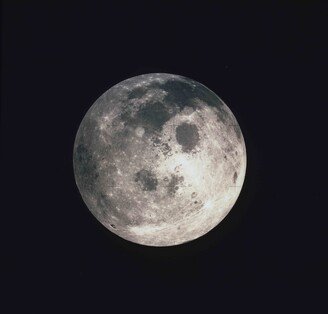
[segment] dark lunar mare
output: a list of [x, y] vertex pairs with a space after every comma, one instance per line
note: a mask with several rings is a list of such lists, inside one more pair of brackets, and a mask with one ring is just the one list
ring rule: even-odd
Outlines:
[[[205, 86], [191, 79], [180, 76], [177, 78], [169, 78], [164, 83], [155, 81], [143, 87], [135, 87], [127, 93], [127, 101], [123, 109], [120, 117], [127, 125], [134, 126], [142, 125], [146, 130], [147, 134], [161, 132], [163, 125], [179, 112], [185, 109], [184, 108], [189, 107], [195, 110], [199, 107], [199, 101], [203, 102], [210, 107], [216, 108], [216, 113], [218, 117], [218, 121], [232, 125], [237, 135], [238, 139], [241, 139], [241, 133], [238, 125], [235, 127], [236, 121], [231, 121], [231, 114], [217, 95]], [[144, 104], [138, 111], [135, 116], [131, 116], [132, 107], [130, 101], [143, 97], [148, 91], [153, 89], [163, 90], [166, 94], [162, 101], [157, 101], [151, 100]]]
[[167, 190], [169, 195], [171, 196], [175, 196], [174, 195], [179, 188], [179, 185], [184, 181], [184, 177], [183, 176], [179, 176], [174, 174], [172, 174], [169, 182], [167, 186]]
[[158, 181], [155, 174], [151, 171], [149, 170], [143, 169], [139, 171], [138, 171], [135, 176], [135, 182], [139, 182], [140, 183], [143, 190], [146, 191], [151, 191], [156, 190], [158, 183]]
[[163, 126], [173, 115], [169, 113], [169, 109], [167, 105], [166, 104], [162, 102], [156, 101], [157, 102], [152, 102], [148, 103], [137, 112], [136, 119], [141, 125], [146, 127], [149, 131], [156, 131], [160, 132], [161, 131]]
[[81, 187], [86, 190], [91, 192], [92, 191], [99, 176], [97, 169], [97, 162], [93, 159], [92, 154], [88, 148], [82, 143], [76, 147], [76, 152], [74, 155], [75, 163], [74, 161], [75, 169], [75, 173], [79, 180]]
[[164, 124], [173, 117], [175, 113], [170, 113], [169, 106], [163, 102], [151, 100], [147, 102], [141, 107], [138, 110], [133, 116], [132, 111], [132, 107], [130, 103], [126, 103], [119, 117], [125, 124], [125, 125], [130, 127], [135, 128], [139, 126], [144, 128], [147, 134], [150, 135], [156, 133], [160, 133]]
[[198, 104], [195, 104], [194, 100], [197, 99], [201, 100], [209, 106], [214, 107], [220, 107], [224, 105], [217, 96], [210, 90], [201, 84], [197, 82], [187, 78], [181, 76], [182, 80], [173, 79], [169, 79], [163, 83], [155, 82], [150, 84], [149, 88], [159, 88], [167, 92], [167, 95], [163, 98], [166, 103], [177, 105], [181, 112], [186, 106], [196, 109]]
[[198, 130], [196, 125], [188, 123], [183, 123], [176, 127], [176, 138], [178, 143], [182, 146], [182, 150], [185, 152], [190, 152], [196, 146], [199, 141], [199, 135]]

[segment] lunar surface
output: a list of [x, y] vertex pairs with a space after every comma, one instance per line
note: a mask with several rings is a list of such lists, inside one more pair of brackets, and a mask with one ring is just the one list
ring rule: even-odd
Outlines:
[[218, 225], [231, 209], [237, 200], [243, 184], [246, 168], [246, 150], [243, 136], [236, 119], [231, 111], [217, 95], [203, 85], [191, 79], [176, 75], [159, 73], [135, 76], [114, 86], [102, 95], [91, 107], [83, 119], [78, 130], [74, 145], [73, 161], [76, 183], [84, 201], [91, 212], [110, 231], [127, 240], [144, 245], [153, 246], [171, 246], [187, 242], [202, 236]]

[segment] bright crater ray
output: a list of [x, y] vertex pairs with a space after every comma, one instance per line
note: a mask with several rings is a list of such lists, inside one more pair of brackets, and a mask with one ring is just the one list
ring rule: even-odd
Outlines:
[[112, 87], [93, 104], [83, 119], [77, 133], [74, 145], [73, 161], [76, 182], [83, 199], [87, 206], [96, 218], [108, 229], [122, 238], [140, 244], [152, 246], [168, 246], [180, 244], [197, 238], [205, 234], [219, 224], [235, 204], [242, 187], [246, 170], [246, 149], [242, 133], [234, 115], [218, 96], [203, 85], [188, 78], [171, 74], [157, 73], [137, 76], [126, 80]]

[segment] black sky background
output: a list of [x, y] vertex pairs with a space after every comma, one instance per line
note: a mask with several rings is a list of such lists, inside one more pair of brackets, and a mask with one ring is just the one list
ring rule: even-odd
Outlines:
[[[136, 312], [183, 311], [207, 312], [211, 307], [219, 312], [225, 303], [229, 308], [260, 313], [305, 309], [318, 314], [323, 308], [327, 282], [327, 205], [326, 107], [327, 41], [327, 7], [324, 2], [302, 1], [252, 3], [212, 2], [136, 2], [4, 1], [2, 7], [1, 150], [1, 168], [2, 194], [1, 198], [2, 246], [1, 255], [4, 292], [2, 296], [8, 306], [6, 313], [24, 310], [88, 312], [127, 310]], [[220, 225], [202, 238], [177, 247], [165, 248], [152, 248], [130, 243], [110, 233], [91, 214], [82, 200], [75, 184], [72, 163], [73, 142], [80, 122], [92, 103], [111, 86], [129, 77], [149, 72], [165, 72], [187, 76], [204, 84], [220, 96], [235, 114], [245, 138], [248, 162], [244, 186], [236, 205]]]

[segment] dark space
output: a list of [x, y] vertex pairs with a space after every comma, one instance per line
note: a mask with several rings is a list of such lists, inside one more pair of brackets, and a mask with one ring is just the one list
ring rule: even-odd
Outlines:
[[[223, 310], [265, 313], [303, 310], [309, 313], [325, 312], [327, 287], [327, 167], [326, 142], [327, 95], [324, 83], [327, 71], [327, 6], [323, 1], [247, 2], [160, 2], [136, 1], [132, 2], [96, 1], [8, 1], [2, 1], [1, 108], [1, 220], [2, 224], [1, 275], [3, 313], [41, 312], [45, 313], [124, 312], [193, 312], [204, 313]], [[91, 214], [84, 203], [75, 184], [72, 159], [74, 138], [81, 120], [94, 101], [111, 86], [129, 77], [150, 72], [162, 72], [183, 75], [204, 84], [222, 98], [236, 116], [245, 138], [248, 162], [245, 183], [237, 203], [221, 224], [202, 238], [180, 246], [164, 248], [145, 247], [125, 241], [104, 228]]]

